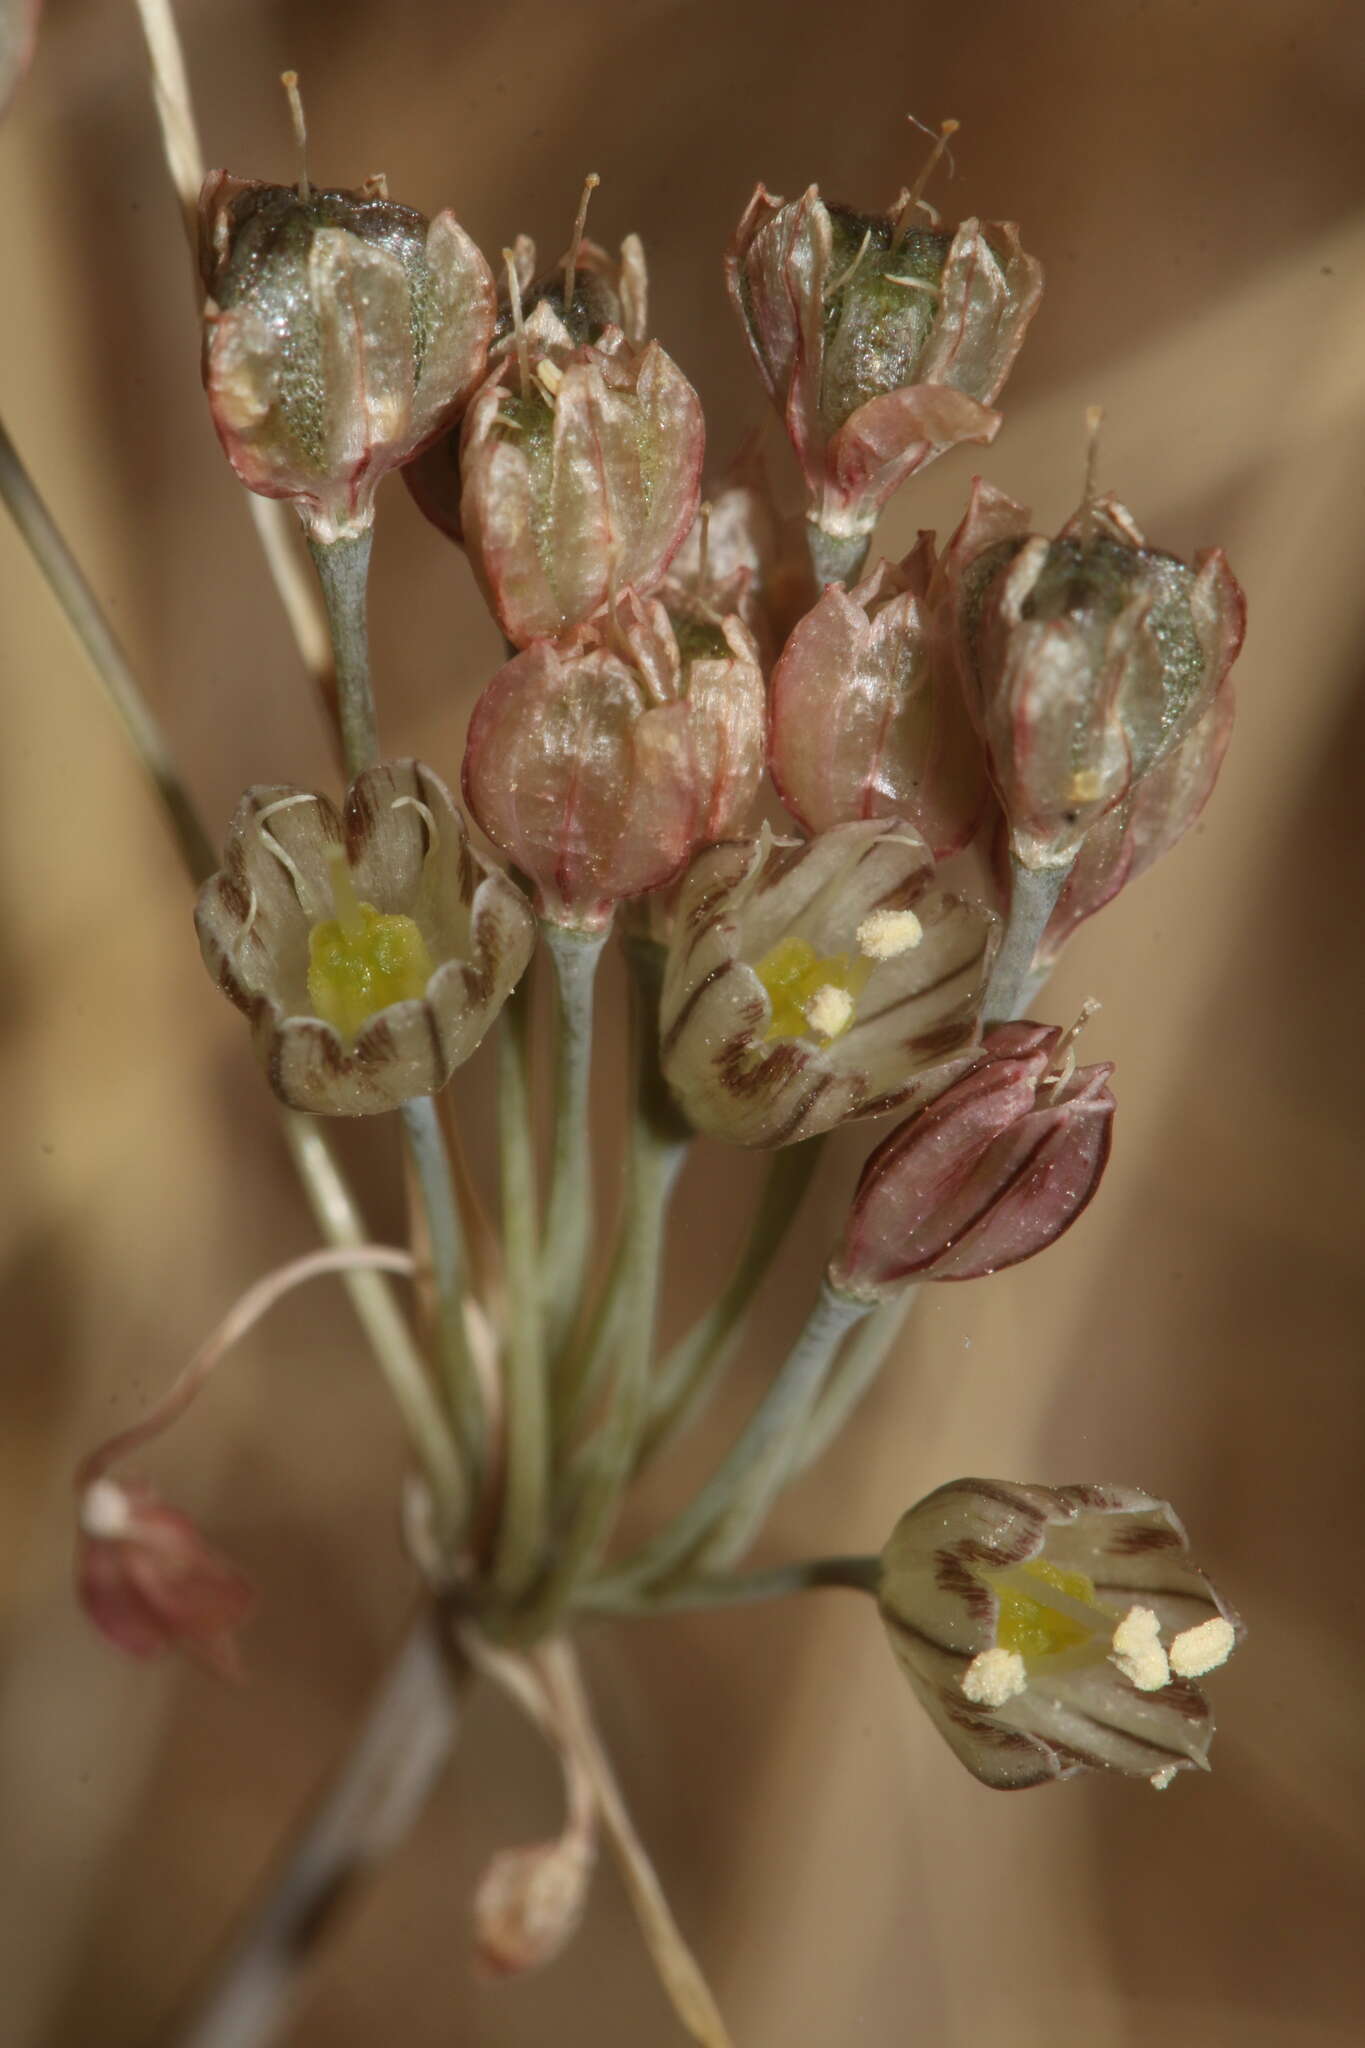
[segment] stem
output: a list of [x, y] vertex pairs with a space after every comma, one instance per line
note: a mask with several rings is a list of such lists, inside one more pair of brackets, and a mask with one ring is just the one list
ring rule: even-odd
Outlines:
[[524, 1593], [542, 1566], [546, 1537], [550, 1467], [550, 1434], [541, 1313], [537, 1281], [536, 1182], [528, 1073], [529, 992], [524, 978], [506, 1004], [498, 1039], [498, 1100], [504, 1246], [507, 1276], [505, 1382], [506, 1416], [506, 1476], [495, 1568], [495, 1580], [504, 1594], [515, 1599]]
[[666, 1358], [653, 1384], [643, 1455], [649, 1458], [667, 1445], [690, 1421], [727, 1363], [755, 1298], [797, 1214], [823, 1152], [824, 1138], [818, 1137], [798, 1145], [783, 1147], [771, 1157], [759, 1202], [746, 1242], [724, 1291]]
[[806, 527], [807, 541], [818, 594], [829, 582], [847, 585], [856, 581], [861, 574], [871, 545], [872, 532], [848, 535], [830, 533], [809, 519]]
[[322, 588], [335, 656], [343, 756], [348, 778], [353, 779], [379, 759], [379, 746], [371, 681], [366, 613], [366, 595], [373, 536], [372, 527], [329, 543], [308, 541]]
[[995, 962], [981, 1011], [986, 1029], [1017, 1016], [1024, 990], [1030, 985], [1035, 957], [1045, 930], [1074, 862], [1031, 870], [1012, 855], [1010, 908], [1003, 941]]
[[481, 1469], [487, 1446], [487, 1422], [482, 1391], [474, 1370], [466, 1332], [464, 1308], [465, 1281], [462, 1234], [449, 1158], [435, 1100], [425, 1095], [403, 1103], [401, 1112], [424, 1211], [437, 1301], [438, 1344], [445, 1389], [473, 1490], [477, 1493]]
[[861, 1326], [816, 1403], [789, 1476], [793, 1480], [815, 1463], [838, 1435], [879, 1374], [902, 1331], [919, 1289], [910, 1287], [902, 1296], [880, 1306]]
[[[351, 1272], [344, 1279], [352, 1304], [423, 1465], [432, 1492], [441, 1532], [451, 1540], [467, 1518], [468, 1486], [461, 1459], [427, 1375], [424, 1360], [388, 1283], [379, 1274]], [[287, 1112], [283, 1119], [285, 1136], [322, 1236], [335, 1245], [356, 1246], [367, 1237], [356, 1203], [317, 1121], [296, 1112]]]
[[868, 1313], [867, 1305], [837, 1295], [823, 1282], [817, 1303], [781, 1370], [726, 1458], [696, 1497], [607, 1583], [615, 1589], [636, 1591], [654, 1582], [705, 1545], [708, 1562], [724, 1560], [761, 1521], [788, 1474], [790, 1463], [831, 1363], [848, 1329]]
[[410, 1830], [423, 1809], [457, 1738], [459, 1717], [456, 1677], [438, 1639], [435, 1614], [425, 1610], [412, 1628], [374, 1699], [355, 1742], [283, 1861], [260, 1907], [252, 1913], [221, 1961], [199, 2008], [176, 2036], [176, 2048], [267, 2048], [283, 2039], [299, 1995], [301, 1971], [331, 1930], [336, 1910]]
[[196, 886], [216, 870], [218, 861], [193, 800], [129, 664], [91, 588], [38, 491], [6, 429], [0, 421], [0, 493], [36, 563], [86, 653], [138, 757], [154, 783], [174, 835], [179, 855]]
[[593, 1196], [589, 1134], [589, 1095], [595, 974], [607, 934], [580, 934], [544, 921], [541, 928], [555, 967], [559, 1000], [552, 1169], [540, 1264], [540, 1292], [549, 1356], [555, 1356], [574, 1325], [583, 1290], [586, 1259], [593, 1228]]
[[751, 1604], [819, 1588], [845, 1588], [875, 1594], [880, 1581], [881, 1559], [875, 1556], [838, 1556], [803, 1561], [748, 1574], [691, 1578], [654, 1591], [635, 1592], [603, 1582], [585, 1586], [574, 1601], [576, 1610], [619, 1617], [647, 1618], [685, 1611]]

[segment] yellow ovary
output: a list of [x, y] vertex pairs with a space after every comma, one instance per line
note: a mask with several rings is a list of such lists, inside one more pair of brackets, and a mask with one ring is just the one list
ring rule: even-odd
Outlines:
[[358, 899], [343, 855], [330, 859], [336, 917], [315, 924], [309, 935], [308, 995], [314, 1011], [349, 1043], [375, 1013], [390, 1005], [422, 996], [434, 969], [421, 931], [413, 919], [401, 913], [384, 913]]
[[[1089, 1640], [1093, 1633], [1082, 1621], [1040, 1600], [1033, 1600], [1013, 1587], [996, 1587], [1000, 1614], [996, 1639], [997, 1647], [1028, 1657], [1040, 1657], [1078, 1646]], [[1092, 1581], [1082, 1572], [1064, 1570], [1043, 1558], [1022, 1565], [1017, 1570], [1088, 1606], [1095, 1607], [1096, 1597]]]
[[[765, 1041], [818, 1036], [828, 1041], [841, 1035], [854, 1022], [856, 998], [861, 995], [873, 970], [874, 961], [845, 954], [819, 956], [808, 940], [788, 935], [771, 948], [753, 968], [771, 1000], [772, 1018]], [[847, 1005], [831, 1001], [826, 991], [851, 999]], [[822, 1029], [824, 1019], [839, 1019], [834, 1029]]]

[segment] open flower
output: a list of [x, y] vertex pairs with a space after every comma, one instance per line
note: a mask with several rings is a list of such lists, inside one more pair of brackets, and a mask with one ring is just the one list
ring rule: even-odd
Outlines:
[[147, 1484], [98, 1478], [81, 1495], [76, 1589], [82, 1607], [101, 1634], [126, 1653], [143, 1659], [173, 1648], [183, 1648], [221, 1676], [236, 1677], [240, 1667], [235, 1635], [255, 1604], [253, 1588], [237, 1567], [210, 1547], [189, 1518], [161, 1502]]
[[222, 869], [201, 891], [195, 918], [205, 962], [223, 990], [247, 1016], [273, 1088], [289, 1106], [313, 1112], [355, 1115], [383, 1111], [440, 1088], [478, 1045], [529, 961], [536, 933], [528, 904], [510, 881], [472, 852], [462, 818], [440, 778], [418, 762], [398, 761], [367, 769], [349, 788], [341, 816], [327, 798], [285, 786], [256, 787], [246, 792], [233, 819]]
[[1227, 1659], [1241, 1626], [1190, 1556], [1184, 1528], [1168, 1505], [1132, 1489], [1083, 1484], [1054, 1488], [968, 1478], [939, 1488], [901, 1518], [882, 1555], [879, 1604], [894, 1652], [925, 1708], [960, 1760], [987, 1786], [1014, 1790], [1098, 1767], [1146, 1778], [1162, 1789], [1184, 1768], [1205, 1768], [1214, 1725], [1208, 1703], [1194, 1680]]
[[1016, 858], [1029, 869], [1068, 864], [1094, 825], [1132, 793], [1209, 714], [1240, 645], [1244, 623], [1243, 597], [1220, 549], [1202, 552], [1192, 566], [1148, 547], [1130, 515], [1113, 497], [1088, 498], [1055, 539], [1030, 534], [1027, 510], [978, 478], [967, 513], [942, 558], [940, 588], [966, 694], [982, 732]]
[[520, 648], [583, 623], [625, 585], [647, 591], [661, 578], [696, 515], [704, 437], [700, 403], [688, 380], [655, 341], [637, 350], [613, 327], [592, 343], [575, 344], [545, 299], [523, 329], [524, 349], [506, 355], [471, 402], [462, 431], [460, 524], [471, 566], [507, 638]]
[[987, 782], [981, 745], [952, 671], [938, 658], [926, 602], [934, 561], [932, 535], [922, 534], [916, 547], [898, 566], [883, 560], [849, 591], [833, 583], [792, 632], [773, 673], [770, 768], [784, 805], [808, 832], [859, 819], [899, 816], [926, 837], [937, 858], [945, 858], [970, 842], [986, 800]]
[[868, 1159], [857, 1186], [841, 1246], [830, 1266], [830, 1283], [840, 1292], [868, 1302], [891, 1298], [910, 1280], [962, 1280], [980, 1277], [1031, 1257], [1066, 1231], [1091, 1200], [1107, 1162], [1115, 1103], [1108, 1086], [1110, 1064], [1077, 1068], [1060, 1029], [1018, 1022], [991, 1031], [973, 1068], [889, 1134]]
[[802, 1139], [850, 1118], [880, 1113], [956, 1074], [951, 1058], [973, 1042], [996, 936], [994, 913], [934, 889], [934, 863], [925, 842], [900, 820], [844, 825], [801, 845], [761, 837], [718, 846], [696, 859], [679, 890], [661, 1003], [662, 1065], [668, 1082], [695, 1128], [737, 1144], [778, 1145]]
[[206, 180], [200, 202], [201, 268], [207, 295], [203, 372], [213, 420], [226, 453], [244, 484], [263, 495], [294, 500], [312, 539], [325, 544], [357, 534], [373, 523], [375, 486], [386, 472], [406, 462], [454, 421], [485, 367], [496, 307], [491, 273], [476, 246], [448, 210], [431, 219], [389, 200], [381, 178], [358, 190], [297, 190], [215, 172]]
[[959, 441], [991, 441], [1001, 422], [991, 405], [1007, 376], [1042, 293], [1041, 267], [1021, 250], [1015, 226], [968, 220], [951, 233], [908, 225], [913, 212], [868, 216], [825, 204], [814, 185], [796, 201], [777, 200], [759, 185], [736, 231], [725, 260], [729, 289], [760, 373], [783, 418], [806, 480], [812, 519], [831, 535], [869, 533], [883, 504], [909, 476]]

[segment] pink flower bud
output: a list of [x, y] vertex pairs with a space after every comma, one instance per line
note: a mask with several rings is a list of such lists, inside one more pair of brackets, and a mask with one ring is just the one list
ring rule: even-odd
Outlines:
[[313, 539], [327, 544], [371, 525], [375, 485], [453, 423], [485, 367], [496, 307], [491, 274], [478, 249], [448, 211], [432, 219], [390, 201], [378, 180], [357, 191], [297, 191], [219, 173], [209, 175], [200, 200], [201, 266], [207, 294], [203, 373], [214, 423], [230, 461], [245, 485], [266, 496], [293, 499]]
[[481, 696], [471, 718], [463, 769], [465, 800], [484, 831], [535, 884], [540, 916], [585, 932], [606, 928], [617, 902], [663, 885], [679, 870], [693, 845], [699, 813], [698, 773], [691, 709], [673, 690], [667, 654], [651, 625], [651, 630], [635, 632], [628, 643], [608, 619], [584, 628], [562, 647], [540, 639], [499, 670]]
[[833, 583], [793, 632], [772, 675], [771, 773], [783, 802], [808, 832], [862, 818], [900, 816], [914, 825], [940, 859], [960, 850], [973, 836], [988, 789], [981, 746], [952, 673], [938, 657], [926, 603], [934, 558], [932, 535], [924, 534], [899, 566], [883, 561], [849, 592]]
[[1185, 1529], [1169, 1505], [1134, 1489], [1088, 1483], [1053, 1488], [971, 1477], [940, 1487], [902, 1516], [882, 1554], [879, 1606], [894, 1654], [924, 1708], [959, 1760], [986, 1786], [1018, 1790], [1098, 1768], [1142, 1779], [1163, 1790], [1185, 1769], [1207, 1769], [1214, 1722], [1206, 1695], [1193, 1681], [1224, 1662], [1243, 1633], [1239, 1621], [1191, 1557]]
[[1108, 1088], [1109, 1063], [1073, 1070], [1070, 1060], [1056, 1071], [1063, 1033], [1055, 1028], [1024, 1023], [1002, 1026], [988, 1036], [978, 1064], [892, 1132], [868, 1159], [856, 1190], [841, 1246], [830, 1265], [831, 1285], [855, 1298], [872, 1301], [889, 1298], [911, 1279], [962, 1280], [980, 1277], [1030, 1257], [1063, 1233], [1090, 1201], [1108, 1157], [1115, 1102]]
[[508, 639], [522, 648], [538, 637], [555, 637], [584, 622], [624, 586], [646, 591], [659, 581], [696, 515], [704, 436], [700, 402], [687, 380], [655, 341], [638, 352], [612, 327], [595, 343], [575, 346], [545, 300], [523, 330], [527, 354], [505, 356], [469, 406], [461, 442], [461, 527], [471, 566]]
[[967, 514], [940, 563], [940, 589], [964, 688], [981, 730], [1017, 860], [1033, 869], [1069, 863], [1092, 828], [1135, 790], [1207, 715], [1242, 641], [1244, 600], [1220, 550], [1201, 553], [1193, 567], [1148, 547], [1125, 508], [1111, 497], [1088, 499], [1055, 540], [1029, 533], [1028, 511], [977, 479]]
[[118, 1482], [102, 1476], [88, 1484], [81, 1498], [77, 1572], [77, 1596], [94, 1626], [116, 1647], [140, 1659], [181, 1647], [222, 1677], [237, 1677], [241, 1669], [235, 1634], [253, 1608], [255, 1595], [247, 1579], [232, 1563], [211, 1548], [187, 1516], [163, 1504], [143, 1482]]
[[870, 532], [881, 506], [907, 478], [958, 441], [990, 441], [1001, 422], [990, 406], [1005, 380], [1042, 293], [1041, 268], [1020, 249], [1016, 227], [969, 220], [950, 233], [906, 226], [906, 218], [868, 215], [826, 206], [814, 185], [793, 203], [772, 198], [760, 184], [736, 232], [726, 258], [727, 282], [760, 373], [783, 418], [805, 476], [813, 520], [829, 534], [848, 536]]

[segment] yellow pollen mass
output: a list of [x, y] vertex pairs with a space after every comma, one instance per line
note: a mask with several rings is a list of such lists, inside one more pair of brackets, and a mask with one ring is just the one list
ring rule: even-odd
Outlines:
[[770, 1000], [773, 1016], [764, 1042], [819, 1035], [828, 1042], [849, 1028], [855, 1016], [856, 1001], [872, 972], [873, 962], [846, 954], [820, 956], [809, 941], [793, 935], [780, 940], [753, 967]]
[[421, 997], [434, 970], [427, 947], [415, 920], [401, 913], [384, 913], [357, 898], [345, 860], [339, 852], [331, 861], [335, 917], [315, 924], [309, 935], [308, 996], [314, 1012], [350, 1043], [374, 1014], [392, 1004]]
[[[1045, 1598], [1035, 1600], [1012, 1588], [998, 1588], [999, 1616], [996, 1639], [997, 1647], [1028, 1657], [1045, 1656], [1086, 1643], [1092, 1633], [1076, 1618], [1047, 1604]], [[1040, 1588], [1051, 1586], [1075, 1600], [1093, 1607], [1097, 1599], [1092, 1581], [1082, 1572], [1065, 1570], [1042, 1558], [1021, 1565], [1018, 1571], [1040, 1581]]]

